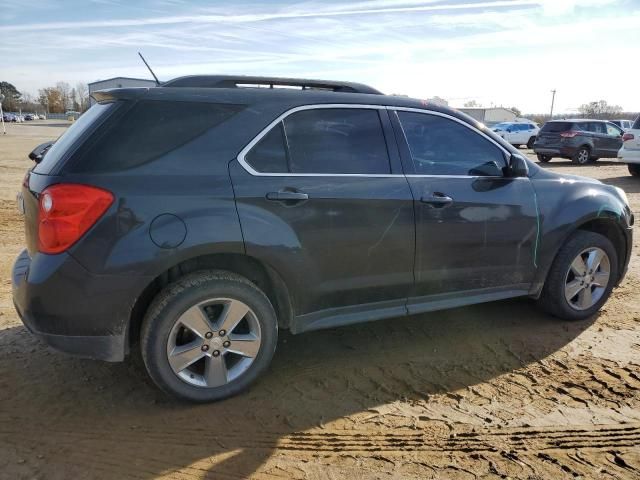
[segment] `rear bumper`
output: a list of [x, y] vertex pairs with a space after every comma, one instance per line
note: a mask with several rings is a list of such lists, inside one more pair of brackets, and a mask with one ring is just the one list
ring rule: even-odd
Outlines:
[[576, 154], [577, 148], [572, 146], [541, 146], [534, 144], [533, 149], [534, 153], [539, 154], [554, 156], [565, 157], [571, 157]]
[[617, 161], [625, 163], [640, 163], [640, 150], [632, 150], [626, 149], [623, 147], [618, 151], [617, 158], [612, 159], [613, 161]]
[[150, 278], [134, 276], [95, 275], [86, 270], [68, 254], [46, 255], [38, 253], [31, 257], [25, 249], [16, 259], [12, 274], [13, 301], [18, 315], [29, 330], [55, 349], [78, 356], [110, 361], [122, 361], [127, 353], [129, 319], [135, 300]]

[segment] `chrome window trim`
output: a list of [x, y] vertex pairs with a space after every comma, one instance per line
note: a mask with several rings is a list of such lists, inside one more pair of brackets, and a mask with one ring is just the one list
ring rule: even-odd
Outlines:
[[[431, 111], [408, 107], [387, 107], [388, 110], [399, 111], [404, 111], [429, 115], [434, 115], [452, 120], [466, 127], [470, 130], [480, 135], [499, 148], [506, 156], [504, 160], [506, 163], [511, 153], [501, 145], [482, 131], [455, 117], [441, 112]], [[403, 126], [400, 120], [400, 125], [405, 136], [405, 141], [407, 141]]]
[[457, 122], [478, 133], [494, 144], [509, 157], [510, 152], [485, 134], [453, 116], [444, 113], [408, 107], [400, 107], [380, 105], [354, 104], [312, 104], [294, 107], [282, 113], [262, 130], [240, 151], [236, 158], [245, 171], [253, 176], [272, 177], [332, 177], [377, 178], [463, 178], [467, 179], [482, 178], [506, 178], [495, 176], [441, 175], [413, 174], [352, 174], [330, 173], [283, 173], [257, 172], [246, 160], [246, 156], [253, 147], [263, 138], [279, 123], [289, 116], [300, 111], [316, 109], [327, 109], [346, 108], [379, 110], [404, 111], [440, 116]]
[[287, 177], [352, 177], [391, 178], [402, 177], [405, 175], [399, 174], [351, 174], [329, 173], [279, 173], [259, 172], [252, 168], [245, 158], [251, 149], [279, 123], [289, 116], [297, 112], [301, 111], [317, 109], [326, 109], [347, 108], [358, 109], [385, 110], [387, 106], [377, 105], [351, 104], [314, 104], [295, 107], [286, 111], [280, 115], [268, 125], [241, 150], [237, 157], [238, 161], [247, 172], [254, 176]]

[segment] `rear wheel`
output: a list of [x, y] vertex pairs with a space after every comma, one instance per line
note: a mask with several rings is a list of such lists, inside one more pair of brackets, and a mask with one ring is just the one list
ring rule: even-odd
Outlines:
[[553, 157], [549, 155], [539, 154], [537, 154], [537, 158], [539, 162], [544, 163], [548, 163]]
[[546, 311], [557, 317], [569, 320], [578, 320], [586, 318], [594, 314], [607, 300], [618, 277], [618, 259], [616, 251], [609, 239], [597, 233], [585, 231], [577, 231], [569, 239], [559, 252], [549, 272], [538, 304]]
[[629, 172], [631, 175], [636, 177], [640, 176], [640, 164], [628, 164], [628, 168]]
[[527, 148], [532, 149], [535, 142], [536, 138], [535, 136], [532, 136], [528, 141], [526, 145], [527, 145]]
[[217, 271], [203, 271], [188, 275], [167, 287], [154, 299], [144, 319], [141, 334], [141, 350], [146, 369], [153, 380], [162, 390], [176, 397], [197, 402], [204, 402], [218, 400], [232, 396], [247, 388], [268, 366], [275, 351], [277, 339], [277, 321], [272, 305], [261, 290], [245, 278], [229, 272]]
[[572, 158], [573, 163], [581, 165], [588, 164], [591, 159], [590, 149], [584, 145], [578, 149]]

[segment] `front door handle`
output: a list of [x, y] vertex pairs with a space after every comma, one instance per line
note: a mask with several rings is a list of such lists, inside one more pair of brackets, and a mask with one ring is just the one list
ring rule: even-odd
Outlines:
[[422, 197], [420, 200], [423, 203], [428, 204], [436, 208], [442, 208], [449, 205], [453, 203], [453, 199], [449, 196], [438, 192], [436, 192], [430, 195]]
[[302, 192], [294, 191], [288, 191], [284, 190], [284, 191], [273, 192], [269, 192], [265, 195], [268, 200], [282, 202], [296, 202], [305, 201], [309, 198], [308, 194]]

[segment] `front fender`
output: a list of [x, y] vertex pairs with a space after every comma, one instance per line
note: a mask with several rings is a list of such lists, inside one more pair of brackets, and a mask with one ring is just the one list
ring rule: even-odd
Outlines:
[[[559, 250], [566, 242], [569, 236], [577, 230], [593, 221], [608, 222], [618, 228], [623, 235], [631, 226], [633, 217], [628, 206], [612, 187], [597, 183], [561, 178], [559, 179], [546, 179], [532, 182], [538, 201], [538, 209], [540, 229], [536, 259], [537, 271], [530, 293], [534, 296], [539, 295], [549, 270]], [[627, 249], [623, 252], [617, 252], [626, 263]]]

